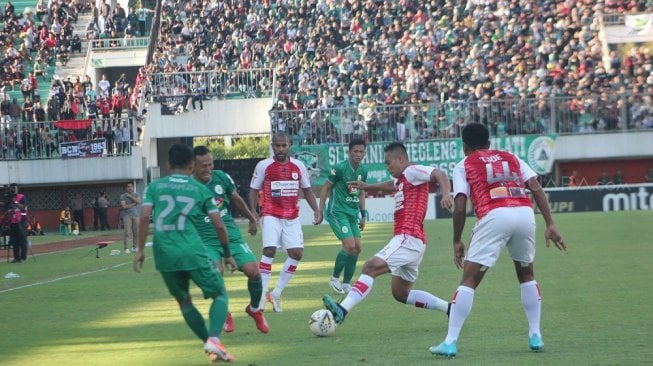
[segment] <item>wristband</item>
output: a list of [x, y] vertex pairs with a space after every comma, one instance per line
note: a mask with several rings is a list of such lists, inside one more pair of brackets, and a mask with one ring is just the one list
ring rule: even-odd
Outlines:
[[369, 219], [369, 212], [366, 210], [364, 209], [360, 211], [361, 213], [361, 217], [367, 220]]
[[226, 259], [226, 257], [231, 257], [230, 248], [229, 249], [229, 244], [222, 244], [223, 251], [223, 255]]

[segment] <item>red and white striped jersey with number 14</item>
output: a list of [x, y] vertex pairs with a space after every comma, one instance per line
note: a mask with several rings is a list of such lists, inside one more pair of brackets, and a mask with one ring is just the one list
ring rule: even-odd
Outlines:
[[480, 219], [493, 209], [500, 207], [533, 206], [526, 192], [524, 183], [537, 175], [525, 162], [512, 153], [498, 150], [477, 150], [467, 156], [453, 168], [453, 191], [454, 197], [459, 194], [464, 194], [471, 199], [478, 219]]
[[250, 188], [262, 191], [262, 215], [267, 216], [272, 216], [281, 219], [293, 219], [297, 218], [299, 213], [298, 202], [300, 189], [311, 187], [308, 173], [304, 164], [298, 160], [291, 158], [285, 163], [280, 163], [272, 158], [268, 158], [259, 162], [256, 167], [251, 181]]

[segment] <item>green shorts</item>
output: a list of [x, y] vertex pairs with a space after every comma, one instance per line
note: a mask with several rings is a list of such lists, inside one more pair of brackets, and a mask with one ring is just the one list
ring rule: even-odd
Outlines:
[[214, 263], [210, 262], [201, 268], [185, 271], [161, 272], [161, 275], [171, 295], [179, 301], [186, 301], [189, 297], [189, 286], [191, 280], [202, 290], [204, 298], [213, 298], [223, 292], [224, 284], [222, 276], [216, 267]]
[[338, 239], [342, 240], [353, 237], [356, 238], [360, 238], [361, 236], [360, 230], [358, 224], [360, 219], [336, 214], [327, 214], [327, 220], [332, 230]]
[[[235, 261], [237, 265], [238, 269], [242, 269], [245, 264], [249, 262], [256, 262], [257, 260], [253, 253], [246, 242], [242, 240], [238, 241], [234, 241], [230, 242], [229, 246], [231, 254]], [[224, 257], [224, 252], [222, 246], [217, 242], [214, 244], [207, 245], [207, 249], [209, 254], [209, 258], [215, 261], [221, 262]]]

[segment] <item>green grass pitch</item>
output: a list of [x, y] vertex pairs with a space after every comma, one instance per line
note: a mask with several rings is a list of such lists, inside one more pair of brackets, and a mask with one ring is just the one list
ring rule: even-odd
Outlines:
[[[322, 307], [321, 296], [330, 291], [327, 283], [339, 245], [327, 226], [304, 228], [306, 246], [304, 258], [283, 297], [284, 313], [274, 314], [269, 307], [266, 314], [271, 330], [267, 336], [258, 332], [244, 310], [248, 300], [245, 277], [238, 273], [225, 276], [237, 330], [221, 337], [240, 365], [470, 365], [649, 365], [652, 359], [653, 324], [651, 274], [650, 268], [653, 257], [653, 212], [640, 212], [559, 214], [555, 217], [569, 247], [568, 253], [544, 246], [542, 219], [538, 217], [538, 248], [535, 271], [543, 292], [542, 328], [546, 351], [534, 354], [528, 350], [527, 325], [520, 301], [519, 288], [512, 265], [506, 252], [477, 290], [474, 306], [459, 340], [459, 354], [455, 359], [447, 360], [432, 356], [426, 349], [442, 340], [446, 334], [447, 320], [444, 314], [403, 305], [393, 300], [389, 288], [390, 275], [378, 278], [369, 297], [352, 311], [333, 338], [317, 338], [308, 329], [309, 314]], [[114, 244], [103, 250], [98, 260], [89, 247], [39, 256], [22, 264], [0, 263], [1, 365], [202, 365], [207, 363], [201, 343], [185, 325], [175, 302], [168, 294], [158, 273], [154, 270], [149, 247], [143, 273], [138, 275], [131, 270], [131, 256], [108, 256], [109, 251], [122, 245]], [[450, 219], [426, 222], [429, 244], [415, 288], [428, 291], [448, 300], [459, 283], [461, 273], [452, 262]], [[369, 225], [363, 233], [363, 250], [356, 277], [364, 260], [372, 255], [389, 240], [393, 228], [390, 223]], [[207, 314], [209, 302], [202, 300], [198, 288], [192, 288], [195, 301], [202, 314]], [[246, 237], [258, 257], [260, 252], [260, 237]], [[285, 256], [281, 252], [274, 263], [272, 285]], [[10, 270], [18, 273], [21, 278], [3, 279]], [[470, 230], [474, 220], [468, 220], [466, 232]]]

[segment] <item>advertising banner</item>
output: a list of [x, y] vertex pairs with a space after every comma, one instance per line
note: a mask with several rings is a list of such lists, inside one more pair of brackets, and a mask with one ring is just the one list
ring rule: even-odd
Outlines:
[[[577, 212], [600, 211], [606, 212], [613, 211], [622, 211], [653, 210], [653, 184], [641, 184], [637, 185], [610, 185], [572, 188], [574, 187], [544, 189], [546, 195], [550, 206], [553, 213], [570, 212]], [[436, 205], [436, 214], [437, 218], [451, 218], [451, 213]], [[468, 216], [474, 216], [473, 209], [470, 204], [468, 207]], [[538, 210], [534, 202], [532, 206]], [[436, 202], [440, 199], [436, 196]]]
[[[512, 152], [528, 163], [538, 174], [545, 174], [550, 173], [553, 165], [556, 135], [539, 136], [531, 135], [491, 138], [491, 148]], [[446, 172], [450, 178], [454, 166], [464, 157], [462, 139], [449, 139], [447, 140], [429, 140], [409, 142], [404, 143], [408, 153], [409, 159], [412, 163], [435, 167]], [[308, 145], [292, 147], [292, 155], [305, 164], [310, 175], [312, 184], [318, 186], [322, 185], [332, 167], [347, 158], [348, 144], [333, 144], [331, 145]], [[387, 143], [369, 143], [366, 148], [366, 156], [363, 162], [368, 170], [368, 183], [377, 183], [391, 179], [384, 162], [384, 148]]]
[[106, 148], [106, 139], [95, 139], [93, 140], [87, 140], [71, 142], [64, 142], [60, 143], [59, 148], [60, 155], [62, 159], [81, 158], [102, 156], [104, 151]]

